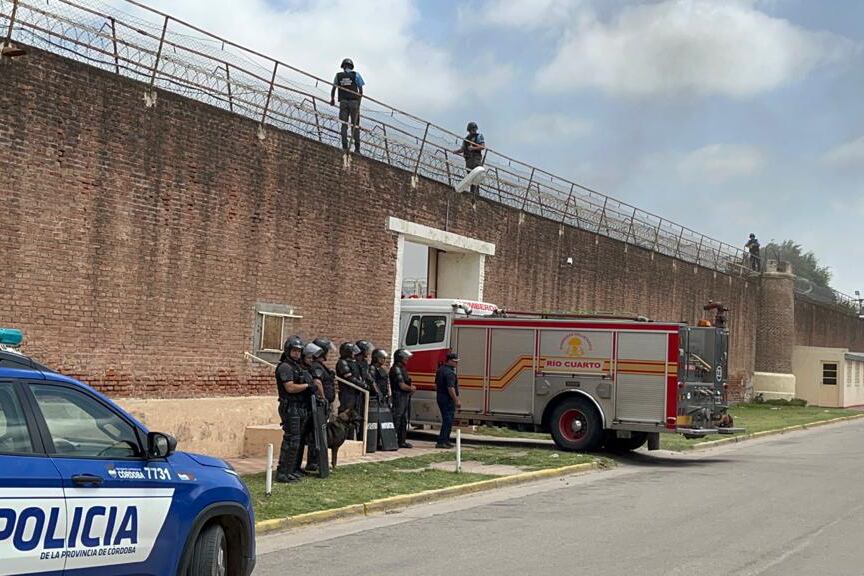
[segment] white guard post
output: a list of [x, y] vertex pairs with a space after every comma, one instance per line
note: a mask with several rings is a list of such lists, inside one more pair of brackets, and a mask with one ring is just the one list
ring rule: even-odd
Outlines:
[[478, 166], [471, 170], [455, 187], [456, 193], [462, 193], [470, 190], [471, 186], [475, 185], [479, 186], [485, 177], [486, 169], [484, 166]]
[[269, 497], [272, 493], [272, 474], [273, 456], [273, 452], [274, 448], [272, 443], [267, 443], [267, 461], [265, 481], [265, 495]]
[[457, 428], [456, 437], [456, 473], [461, 473], [462, 468], [461, 459], [461, 429]]

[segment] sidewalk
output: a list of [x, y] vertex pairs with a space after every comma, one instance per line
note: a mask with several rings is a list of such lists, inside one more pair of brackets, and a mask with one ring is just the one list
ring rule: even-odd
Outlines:
[[[357, 459], [346, 460], [337, 462], [339, 467], [360, 463], [369, 463], [389, 461], [401, 458], [421, 456], [427, 454], [441, 452], [441, 450], [436, 449], [434, 441], [412, 440], [413, 448], [387, 452], [379, 451], [365, 455]], [[258, 473], [266, 471], [266, 457], [256, 457], [252, 458], [230, 458], [226, 459], [240, 475], [245, 475]], [[275, 469], [278, 459], [278, 446], [274, 446], [274, 457], [273, 468]]]

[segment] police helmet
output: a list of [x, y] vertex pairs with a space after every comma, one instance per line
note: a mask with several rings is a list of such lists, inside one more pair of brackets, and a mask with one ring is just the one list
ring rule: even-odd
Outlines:
[[323, 355], [323, 349], [319, 346], [313, 342], [309, 342], [303, 349], [303, 357], [312, 357], [313, 359], [317, 359]]
[[285, 353], [289, 353], [293, 349], [298, 349], [302, 350], [304, 346], [302, 339], [299, 336], [295, 335], [288, 338], [284, 343], [283, 350]]
[[360, 349], [352, 342], [345, 342], [340, 345], [339, 353], [340, 351], [340, 358], [347, 359], [351, 359], [355, 356], [360, 353]]
[[394, 361], [398, 362], [403, 363], [414, 355], [409, 351], [401, 348], [395, 351], [393, 357]]
[[472, 121], [468, 123], [467, 128], [469, 132], [478, 130], [478, 126], [477, 123]]
[[753, 233], [750, 233], [749, 236], [750, 239], [755, 239], [756, 237], [757, 236]]
[[316, 337], [312, 342], [317, 346], [322, 349], [322, 355], [325, 356], [334, 348], [332, 342], [329, 338], [325, 337]]
[[356, 345], [362, 354], [366, 354], [371, 352], [375, 348], [371, 342], [364, 340], [357, 340]]
[[383, 349], [378, 348], [372, 351], [372, 358], [373, 362], [378, 361], [382, 362], [386, 361], [388, 356], [387, 351]]
[[340, 67], [343, 68], [349, 68], [352, 70], [354, 69], [354, 65], [353, 61], [349, 58], [345, 58], [342, 62]]

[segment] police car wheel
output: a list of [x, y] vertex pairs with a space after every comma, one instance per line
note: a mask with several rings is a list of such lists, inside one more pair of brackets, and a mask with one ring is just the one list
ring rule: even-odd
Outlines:
[[227, 576], [228, 558], [227, 559], [228, 547], [227, 539], [223, 528], [218, 524], [211, 524], [201, 532], [196, 541], [191, 565], [187, 576]]
[[550, 421], [550, 430], [554, 441], [561, 449], [569, 451], [589, 451], [598, 449], [601, 445], [603, 440], [602, 422], [596, 408], [583, 398], [571, 398], [563, 401], [554, 408]]

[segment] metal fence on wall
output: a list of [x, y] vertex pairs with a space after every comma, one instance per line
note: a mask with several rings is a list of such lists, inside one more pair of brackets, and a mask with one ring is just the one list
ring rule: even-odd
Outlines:
[[[339, 111], [329, 104], [331, 82], [217, 36], [131, 0], [118, 0], [111, 5], [97, 0], [0, 0], [0, 33], [18, 43], [44, 49], [145, 83], [151, 104], [160, 89], [182, 95], [333, 146], [341, 146]], [[482, 197], [528, 213], [726, 273], [748, 274], [743, 250], [487, 148], [485, 160], [487, 175], [479, 193]], [[463, 161], [449, 150], [461, 146], [462, 136], [366, 96], [361, 123], [363, 154], [411, 173], [453, 186], [464, 176]]]

